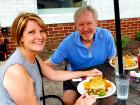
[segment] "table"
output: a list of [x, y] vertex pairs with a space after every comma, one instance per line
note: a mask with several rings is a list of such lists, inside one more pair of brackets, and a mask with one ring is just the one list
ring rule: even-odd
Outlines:
[[[114, 105], [140, 105], [140, 83], [137, 83], [131, 78], [129, 89], [129, 95], [127, 100], [120, 100], [116, 98], [116, 100], [113, 101], [115, 102]], [[115, 82], [115, 74], [114, 70], [115, 71], [113, 67], [111, 67], [109, 63], [104, 63], [106, 64], [103, 64], [87, 68], [81, 69], [79, 70], [90, 70], [96, 68], [101, 71], [102, 71], [103, 75], [103, 77], [104, 77], [113, 82], [114, 84]], [[77, 87], [77, 86], [79, 82], [73, 82], [72, 81], [73, 85]], [[129, 74], [129, 71], [125, 71], [125, 74]], [[114, 96], [117, 96], [117, 95], [115, 92]]]

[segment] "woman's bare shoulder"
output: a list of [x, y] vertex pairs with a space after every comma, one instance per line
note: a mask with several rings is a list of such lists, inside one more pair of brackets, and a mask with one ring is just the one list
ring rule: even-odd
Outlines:
[[23, 65], [17, 64], [13, 64], [15, 65], [10, 66], [6, 71], [5, 73], [3, 82], [6, 87], [9, 87], [6, 85], [12, 86], [14, 82], [15, 86], [17, 83], [17, 87], [20, 83], [25, 83], [25, 84], [29, 82], [27, 81], [31, 79], [28, 72], [27, 71]]

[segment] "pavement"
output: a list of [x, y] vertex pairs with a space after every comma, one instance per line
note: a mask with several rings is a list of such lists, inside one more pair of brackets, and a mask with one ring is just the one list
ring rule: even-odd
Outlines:
[[[63, 82], [61, 82], [49, 80], [45, 78], [43, 78], [43, 82], [45, 91], [45, 95], [56, 95], [60, 97], [64, 96], [63, 95]], [[52, 98], [48, 98], [50, 99], [46, 99], [46, 105], [62, 105], [60, 101], [58, 99]], [[56, 68], [58, 70], [62, 69], [61, 70], [63, 69], [64, 71], [64, 64], [63, 63]]]
[[[45, 91], [45, 95], [56, 95], [60, 97], [62, 97], [63, 93], [63, 83], [62, 82], [58, 82], [52, 81], [45, 79], [43, 79], [44, 87]], [[58, 99], [51, 98], [49, 99], [46, 100], [46, 105], [62, 105]]]

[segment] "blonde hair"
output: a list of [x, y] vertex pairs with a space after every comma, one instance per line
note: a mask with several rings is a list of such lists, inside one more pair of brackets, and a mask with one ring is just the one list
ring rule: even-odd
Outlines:
[[95, 19], [99, 18], [98, 17], [98, 15], [96, 9], [90, 6], [82, 6], [84, 7], [80, 7], [76, 12], [75, 11], [74, 18], [75, 23], [77, 21], [77, 17], [86, 11], [90, 11]]
[[12, 35], [14, 39], [15, 40], [17, 45], [20, 46], [22, 46], [21, 39], [23, 35], [23, 33], [27, 24], [28, 21], [31, 20], [32, 20], [38, 23], [40, 27], [46, 30], [45, 27], [45, 25], [43, 21], [37, 14], [33, 13], [22, 13], [18, 15], [15, 19], [12, 25]]

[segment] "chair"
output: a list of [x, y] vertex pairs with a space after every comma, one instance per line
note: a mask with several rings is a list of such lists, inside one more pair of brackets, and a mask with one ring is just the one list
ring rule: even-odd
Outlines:
[[64, 68], [66, 71], [68, 68], [68, 63], [67, 58], [64, 63], [65, 67], [64, 65]]
[[7, 54], [5, 52], [1, 52], [0, 50], [0, 61], [5, 61], [7, 58]]
[[71, 70], [71, 66], [70, 62], [66, 59], [64, 62], [64, 70]]
[[64, 102], [63, 101], [59, 96], [55, 95], [45, 95], [44, 89], [45, 91], [44, 87], [43, 78], [43, 75], [42, 74], [40, 65], [37, 59], [36, 60], [37, 64], [39, 69], [39, 71], [42, 77], [42, 90], [43, 96], [39, 99], [43, 101], [43, 105], [46, 105], [46, 100], [49, 99], [57, 99], [62, 103], [60, 104], [64, 105]]
[[[55, 95], [45, 95], [44, 98], [45, 98], [45, 102], [43, 102], [43, 105], [44, 105], [48, 104], [46, 103], [49, 102], [48, 105], [53, 104], [53, 105], [58, 105], [58, 101], [62, 104], [60, 105], [64, 105], [64, 102], [63, 101], [59, 96]], [[41, 97], [40, 100], [43, 100], [43, 97]], [[55, 104], [55, 103], [56, 103], [57, 104]]]
[[3, 42], [1, 43], [0, 44], [0, 61], [4, 61], [8, 58], [7, 55], [7, 47], [6, 46], [7, 42]]

